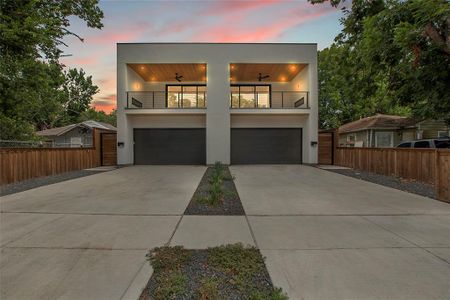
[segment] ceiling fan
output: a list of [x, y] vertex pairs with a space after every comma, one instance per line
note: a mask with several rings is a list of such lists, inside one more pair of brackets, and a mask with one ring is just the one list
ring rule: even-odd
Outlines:
[[179, 73], [175, 73], [175, 79], [179, 82], [181, 82], [183, 77], [184, 76], [177, 74]]
[[258, 81], [260, 81], [261, 83], [261, 81], [270, 77], [270, 75], [264, 75], [263, 77], [262, 73], [259, 73], [258, 77]]

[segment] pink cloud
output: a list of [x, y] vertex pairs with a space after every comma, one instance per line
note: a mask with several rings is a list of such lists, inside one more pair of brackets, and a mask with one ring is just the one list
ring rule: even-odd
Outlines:
[[191, 28], [198, 27], [196, 26], [200, 23], [198, 21], [192, 20], [183, 20], [179, 21], [171, 22], [170, 26], [166, 26], [166, 25], [161, 29], [154, 32], [155, 35], [159, 37], [163, 37], [167, 35], [180, 33], [185, 31]]
[[[278, 18], [267, 19], [264, 23], [253, 23], [247, 24], [240, 22], [233, 22], [235, 15], [226, 16], [223, 21], [214, 26], [212, 26], [201, 34], [196, 34], [191, 37], [193, 41], [229, 42], [264, 42], [277, 40], [288, 30], [310, 21], [320, 18], [328, 14], [336, 11], [336, 9], [326, 6], [312, 8], [311, 6], [299, 5], [299, 7], [290, 10], [286, 13], [279, 15]], [[243, 19], [250, 19], [251, 15], [242, 14]]]
[[107, 113], [110, 113], [114, 108], [115, 110], [117, 106], [116, 103], [116, 95], [114, 94], [108, 94], [110, 95], [102, 96], [98, 97], [92, 101], [91, 105], [95, 110], [99, 111], [103, 111]]
[[273, 5], [277, 5], [283, 2], [279, 0], [255, 0], [251, 1], [219, 1], [212, 3], [205, 9], [204, 13], [207, 15], [219, 15], [231, 13], [242, 12], [246, 10], [251, 10], [258, 9]]

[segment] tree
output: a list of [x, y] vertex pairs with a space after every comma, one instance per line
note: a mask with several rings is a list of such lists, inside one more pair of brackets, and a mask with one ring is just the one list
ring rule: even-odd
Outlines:
[[[342, 32], [337, 36], [333, 45], [319, 53], [319, 68], [326, 68], [319, 70], [320, 86], [320, 110], [325, 113], [321, 117], [321, 126], [337, 126], [344, 122], [379, 113], [390, 113], [416, 117], [420, 119], [429, 118], [450, 120], [450, 92], [448, 87], [450, 68], [448, 39], [450, 24], [450, 5], [444, 0], [421, 1], [417, 0], [396, 1], [392, 0], [356, 0], [351, 2], [351, 10], [343, 8], [345, 16], [341, 21], [344, 27]], [[323, 0], [312, 0], [313, 3], [326, 2]], [[338, 5], [342, 1], [333, 1], [332, 5]]]
[[[65, 45], [62, 41], [63, 36], [72, 35], [79, 37], [68, 29], [70, 24], [70, 16], [76, 16], [85, 21], [89, 27], [98, 28], [103, 27], [101, 21], [103, 14], [97, 6], [98, 0], [65, 0], [55, 1], [33, 0], [5, 0], [0, 2], [0, 135], [0, 139], [33, 139], [35, 130], [43, 129], [63, 123], [66, 118], [66, 107], [70, 99], [67, 91], [71, 89], [68, 85], [71, 81], [71, 77], [67, 78], [62, 66], [58, 60], [62, 52], [61, 48]], [[92, 86], [81, 85], [92, 91]], [[78, 81], [83, 82], [79, 75]], [[85, 83], [91, 79], [85, 78]], [[85, 76], [84, 71], [81, 76]]]
[[66, 122], [73, 123], [77, 121], [81, 114], [88, 109], [94, 95], [99, 92], [98, 87], [92, 83], [92, 76], [86, 76], [86, 75], [82, 68], [79, 72], [77, 69], [70, 69], [65, 73], [66, 81], [64, 85], [64, 92], [66, 96], [67, 101], [63, 105], [65, 109], [66, 117]]
[[89, 108], [89, 109], [81, 113], [78, 119], [78, 122], [84, 122], [82, 121], [92, 120], [107, 123], [112, 125], [115, 126], [117, 125], [116, 114], [116, 110], [114, 110], [108, 114], [107, 114], [103, 111], [97, 111], [93, 108]]
[[69, 30], [70, 22], [69, 17], [75, 16], [86, 22], [88, 27], [95, 28], [103, 28], [102, 22], [103, 13], [98, 6], [98, 0], [60, 0], [56, 1], [40, 0], [3, 0], [0, 5], [1, 10], [0, 37], [0, 45], [2, 51], [2, 55], [9, 55], [19, 57], [37, 57], [57, 61], [62, 53], [60, 47], [66, 44], [61, 40], [67, 35], [76, 36], [80, 41], [84, 40], [76, 34]]

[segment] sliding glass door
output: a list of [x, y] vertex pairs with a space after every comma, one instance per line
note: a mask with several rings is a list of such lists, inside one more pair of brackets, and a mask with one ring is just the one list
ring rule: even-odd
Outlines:
[[271, 85], [245, 85], [231, 85], [230, 89], [231, 93], [230, 102], [231, 108], [270, 108], [271, 104], [270, 94], [271, 94]]
[[166, 108], [206, 108], [206, 85], [166, 85]]

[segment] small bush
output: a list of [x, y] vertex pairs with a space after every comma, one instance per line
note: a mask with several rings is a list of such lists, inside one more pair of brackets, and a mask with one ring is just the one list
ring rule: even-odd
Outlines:
[[219, 182], [215, 182], [211, 184], [210, 193], [210, 201], [213, 205], [216, 204], [220, 203], [222, 196], [222, 183], [220, 180]]

